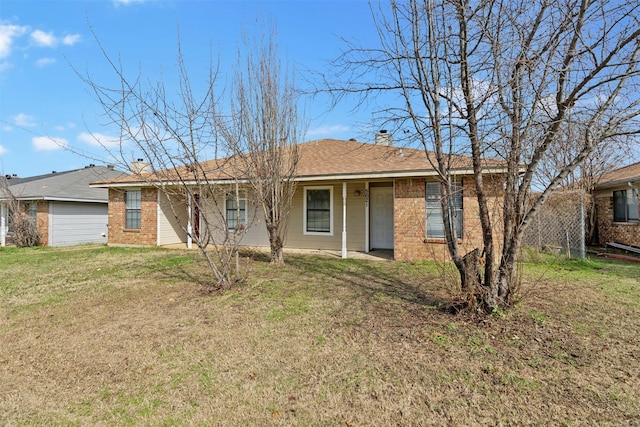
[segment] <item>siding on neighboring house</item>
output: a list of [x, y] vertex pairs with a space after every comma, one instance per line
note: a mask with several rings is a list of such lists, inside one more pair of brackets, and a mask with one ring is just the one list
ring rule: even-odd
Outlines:
[[120, 245], [149, 246], [155, 246], [158, 244], [157, 239], [157, 225], [158, 207], [157, 190], [154, 188], [141, 188], [141, 225], [140, 229], [125, 229], [125, 190], [110, 188], [109, 191], [108, 217], [109, 231], [109, 244]]

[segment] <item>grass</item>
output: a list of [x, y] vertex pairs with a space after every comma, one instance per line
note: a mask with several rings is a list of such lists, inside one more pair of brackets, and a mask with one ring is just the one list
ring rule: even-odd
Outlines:
[[275, 268], [257, 257], [249, 263], [251, 277], [241, 288], [213, 295], [202, 285], [209, 281], [204, 263], [195, 251], [98, 247], [79, 247], [67, 249], [1, 249], [0, 256], [0, 425], [218, 425], [222, 426], [285, 425], [634, 425], [640, 422], [640, 357], [637, 331], [640, 326], [640, 267], [610, 260], [559, 261], [544, 257], [523, 265], [521, 299], [514, 309], [482, 319], [448, 314], [439, 308], [447, 303], [451, 289], [450, 272], [432, 263], [375, 262], [292, 255], [284, 268]]

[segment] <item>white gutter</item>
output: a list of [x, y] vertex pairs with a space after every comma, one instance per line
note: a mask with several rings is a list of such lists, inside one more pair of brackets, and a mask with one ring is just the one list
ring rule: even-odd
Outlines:
[[598, 184], [594, 187], [594, 191], [608, 189], [621, 186], [625, 186], [630, 188], [640, 183], [640, 177], [633, 178], [623, 179], [607, 182], [602, 184]]
[[[93, 203], [106, 203], [109, 201], [106, 199], [83, 199], [73, 198], [55, 197], [41, 196], [33, 197], [25, 196], [21, 196], [16, 198], [16, 200], [21, 201], [41, 200], [46, 201], [62, 201], [66, 202]], [[0, 198], [0, 201], [5, 200], [10, 200], [5, 198]]]

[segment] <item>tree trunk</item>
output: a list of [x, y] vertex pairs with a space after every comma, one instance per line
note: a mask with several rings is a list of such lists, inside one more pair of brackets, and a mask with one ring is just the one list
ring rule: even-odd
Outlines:
[[269, 234], [270, 248], [270, 255], [271, 263], [278, 265], [284, 265], [283, 243], [281, 238], [279, 234], [279, 228], [273, 225], [267, 225], [267, 229]]
[[482, 280], [480, 272], [481, 270], [481, 263], [480, 252], [478, 248], [477, 248], [463, 256], [463, 271], [461, 271], [461, 284], [462, 292], [468, 295], [476, 293], [482, 284]]

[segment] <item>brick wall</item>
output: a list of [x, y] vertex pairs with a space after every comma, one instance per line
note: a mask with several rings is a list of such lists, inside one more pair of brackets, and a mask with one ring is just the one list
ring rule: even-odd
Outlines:
[[141, 229], [125, 229], [125, 190], [110, 188], [109, 193], [108, 216], [108, 243], [115, 245], [126, 245], [157, 246], [157, 190], [154, 188], [141, 188]]
[[40, 236], [40, 245], [44, 246], [48, 246], [49, 222], [49, 202], [47, 201], [39, 200], [31, 202], [29, 201], [24, 202], [20, 202], [20, 209], [24, 212], [28, 214], [29, 212], [29, 208], [32, 203], [36, 203], [36, 229]]
[[[399, 179], [395, 181], [394, 200], [394, 259], [403, 261], [426, 260], [450, 260], [445, 239], [426, 239], [426, 222], [425, 179], [408, 179]], [[476, 199], [474, 183], [469, 177], [463, 180], [463, 235], [459, 242], [462, 255], [476, 248], [482, 249], [482, 232], [479, 217], [479, 207]], [[494, 244], [499, 244], [501, 240], [500, 201], [500, 181], [493, 182], [489, 179], [485, 179], [485, 183], [491, 190], [489, 205], [494, 226]]]
[[599, 244], [604, 245], [609, 242], [616, 242], [631, 245], [640, 246], [640, 223], [618, 223], [613, 221], [614, 216], [613, 209], [613, 189], [596, 194], [595, 208], [596, 210], [596, 219]]
[[41, 245], [46, 246], [48, 245], [49, 225], [49, 201], [38, 201], [37, 204], [36, 214], [36, 218], [37, 230], [41, 237]]

